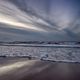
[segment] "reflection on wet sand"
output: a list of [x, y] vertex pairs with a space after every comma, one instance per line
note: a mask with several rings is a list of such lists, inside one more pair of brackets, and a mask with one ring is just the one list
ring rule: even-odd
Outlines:
[[51, 62], [47, 61], [33, 60], [28, 60], [25, 58], [11, 58], [13, 59], [3, 58], [5, 59], [0, 59], [0, 80], [80, 80], [80, 64], [78, 63], [67, 63]]

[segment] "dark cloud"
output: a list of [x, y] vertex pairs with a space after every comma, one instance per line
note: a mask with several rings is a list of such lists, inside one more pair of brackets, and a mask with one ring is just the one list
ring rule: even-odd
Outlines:
[[80, 0], [0, 0], [0, 34], [0, 40], [51, 40], [64, 40], [73, 41], [71, 40], [79, 41], [80, 39], [79, 32], [80, 34], [80, 26], [79, 28], [80, 18], [79, 12], [80, 14]]

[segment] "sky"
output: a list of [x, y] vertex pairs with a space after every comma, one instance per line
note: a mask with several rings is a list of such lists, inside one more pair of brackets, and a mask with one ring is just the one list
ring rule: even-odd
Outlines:
[[38, 41], [36, 40], [41, 41], [41, 40], [44, 41], [80, 41], [80, 9], [80, 0], [0, 0], [0, 41]]

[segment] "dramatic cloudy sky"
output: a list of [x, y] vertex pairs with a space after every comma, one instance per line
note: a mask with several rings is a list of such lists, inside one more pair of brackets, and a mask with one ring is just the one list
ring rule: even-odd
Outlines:
[[54, 41], [58, 40], [58, 41], [62, 40], [63, 41], [80, 41], [80, 0], [0, 0], [0, 41], [22, 41], [42, 40], [46, 41], [46, 40], [50, 41], [54, 40]]

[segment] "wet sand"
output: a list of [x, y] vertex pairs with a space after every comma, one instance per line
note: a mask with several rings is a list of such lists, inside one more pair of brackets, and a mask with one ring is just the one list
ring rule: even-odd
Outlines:
[[29, 60], [25, 58], [5, 58], [3, 59], [4, 58], [0, 59], [0, 80], [80, 80], [80, 64], [78, 63], [71, 63], [55, 62], [44, 61], [36, 60]]

